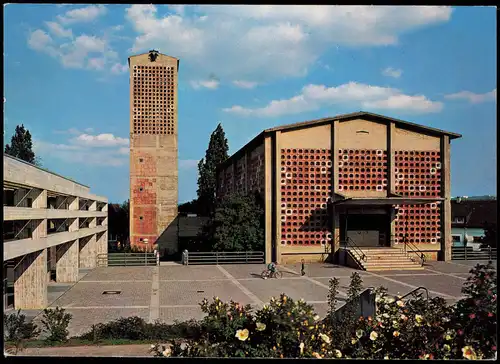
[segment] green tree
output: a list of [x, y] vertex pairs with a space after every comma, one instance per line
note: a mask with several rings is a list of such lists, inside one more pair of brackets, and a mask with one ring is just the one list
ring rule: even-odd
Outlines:
[[201, 159], [198, 165], [198, 170], [199, 174], [198, 179], [198, 191], [197, 189], [199, 211], [198, 212], [200, 215], [209, 216], [213, 214], [215, 210], [216, 194], [216, 185], [217, 181], [216, 170], [218, 165], [225, 161], [228, 157], [228, 143], [223, 129], [221, 124], [219, 124], [211, 135], [208, 147], [206, 151], [205, 158]]
[[495, 223], [485, 223], [484, 226], [484, 230], [485, 234], [481, 241], [483, 247], [487, 247], [489, 246], [493, 248], [496, 248], [497, 244], [497, 224]]
[[42, 165], [40, 159], [36, 157], [32, 149], [32, 138], [29, 130], [25, 129], [24, 124], [20, 125], [17, 125], [15, 131], [14, 135], [12, 136], [10, 145], [6, 143], [5, 150], [5, 154], [7, 154], [38, 166]]
[[197, 199], [193, 199], [193, 200], [178, 205], [178, 212], [181, 213], [198, 213], [198, 201]]
[[213, 251], [253, 251], [262, 250], [264, 246], [264, 211], [262, 197], [257, 193], [248, 196], [244, 196], [236, 194], [232, 195], [218, 203], [213, 216], [203, 228], [202, 236], [204, 241], [208, 244], [208, 248]]

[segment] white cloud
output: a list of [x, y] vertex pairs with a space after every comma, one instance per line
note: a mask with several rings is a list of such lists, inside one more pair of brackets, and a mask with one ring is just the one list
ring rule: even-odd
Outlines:
[[74, 9], [66, 12], [64, 16], [58, 16], [58, 21], [46, 21], [45, 24], [49, 31], [48, 33], [41, 29], [37, 29], [29, 34], [28, 41], [29, 47], [37, 51], [48, 54], [60, 62], [64, 68], [88, 69], [101, 71], [107, 69], [111, 69], [119, 57], [117, 52], [114, 51], [110, 43], [110, 39], [116, 39], [117, 37], [113, 35], [113, 31], [120, 30], [119, 26], [104, 29], [100, 35], [78, 34], [74, 35], [72, 30], [63, 26], [72, 23], [91, 21], [97, 17], [106, 13], [106, 9], [103, 5], [96, 6], [92, 5], [84, 8]]
[[63, 15], [58, 16], [58, 19], [61, 23], [66, 24], [84, 22], [90, 22], [103, 15], [108, 11], [104, 5], [91, 5], [86, 7], [70, 10]]
[[215, 90], [213, 89], [217, 89], [219, 85], [219, 81], [214, 79], [209, 79], [211, 80], [197, 81], [192, 81], [190, 82], [192, 87], [195, 89], [205, 88]]
[[118, 149], [118, 153], [122, 155], [129, 155], [130, 153], [130, 149], [127, 147], [122, 147]]
[[55, 144], [37, 140], [33, 140], [33, 148], [36, 154], [44, 158], [44, 155], [50, 154], [50, 156], [68, 163], [74, 164], [76, 163], [85, 165], [113, 167], [126, 165], [129, 163], [129, 159], [120, 154], [115, 150], [90, 148], [86, 148], [81, 146], [62, 144]]
[[399, 78], [402, 74], [404, 72], [400, 69], [395, 69], [391, 67], [388, 67], [382, 71], [382, 75], [389, 77], [395, 78]]
[[430, 113], [442, 111], [443, 105], [441, 102], [436, 101], [432, 101], [428, 99], [422, 95], [417, 95], [413, 96], [400, 94], [402, 95], [394, 95], [384, 100], [373, 101], [364, 103], [364, 106], [377, 109], [389, 109], [402, 110], [410, 112], [421, 113]]
[[259, 84], [256, 82], [240, 80], [236, 80], [232, 82], [234, 85], [240, 88], [250, 89], [254, 88]]
[[72, 37], [72, 30], [70, 29], [66, 29], [58, 23], [56, 22], [47, 21], [45, 23], [49, 29], [52, 34], [57, 37]]
[[354, 6], [316, 6], [312, 5], [274, 6], [270, 5], [250, 6], [193, 6], [189, 12], [183, 11], [187, 6], [161, 16], [154, 5], [131, 5], [126, 12], [126, 17], [138, 34], [132, 49], [134, 53], [154, 48], [176, 57], [189, 64], [201, 74], [214, 71], [223, 78], [238, 79], [251, 79], [258, 83], [274, 77], [303, 76], [326, 50], [339, 45], [357, 47], [362, 46], [367, 47], [396, 45], [401, 34], [411, 32], [423, 27], [446, 22], [450, 19], [452, 11], [451, 7], [397, 6], [392, 7]]
[[111, 72], [114, 74], [119, 74], [127, 72], [129, 68], [127, 64], [125, 64], [115, 63], [111, 68]]
[[445, 96], [446, 99], [457, 100], [466, 100], [471, 103], [475, 104], [480, 103], [491, 101], [496, 101], [497, 92], [496, 88], [491, 91], [483, 94], [478, 94], [468, 91], [462, 91], [457, 93], [446, 95]]
[[178, 162], [179, 169], [181, 169], [183, 170], [197, 168], [199, 161], [197, 160], [187, 159], [189, 160], [184, 160], [180, 159]]
[[94, 135], [86, 134], [82, 134], [70, 140], [73, 143], [82, 145], [98, 147], [107, 147], [127, 145], [129, 144], [129, 139], [125, 138], [117, 137], [112, 134], [108, 133]]
[[105, 58], [90, 58], [88, 61], [88, 67], [92, 69], [101, 70], [104, 68], [106, 62]]
[[91, 36], [84, 34], [78, 36], [70, 41], [61, 43], [56, 43], [50, 35], [39, 28], [31, 33], [28, 40], [28, 45], [33, 49], [47, 54], [60, 61], [64, 68], [84, 68], [98, 70], [102, 70], [110, 63], [114, 61], [118, 58], [118, 54], [110, 48], [106, 40], [93, 35]]
[[259, 108], [247, 108], [240, 106], [233, 106], [230, 108], [223, 109], [223, 111], [244, 116], [272, 117], [302, 113], [302, 112], [316, 110], [322, 107], [339, 104], [358, 105], [366, 108], [381, 109], [394, 109], [416, 113], [426, 113], [437, 112], [441, 110], [443, 106], [441, 102], [432, 101], [421, 95], [412, 96], [403, 94], [400, 90], [394, 88], [375, 86], [354, 82], [350, 82], [334, 87], [329, 87], [322, 85], [314, 85], [312, 84], [304, 86], [300, 94], [288, 99], [276, 100], [271, 101], [267, 106]]
[[[54, 157], [69, 163], [79, 163], [97, 166], [119, 166], [128, 164], [129, 147], [128, 149], [129, 140], [124, 138], [114, 136], [112, 133], [93, 135], [83, 133], [74, 127], [64, 131], [56, 131], [57, 134], [66, 134], [74, 136], [65, 143], [59, 143], [59, 144], [47, 142], [40, 140], [34, 140], [33, 145], [35, 153], [43, 158], [45, 153], [45, 155], [49, 154]], [[86, 132], [92, 132], [93, 128], [86, 128]]]

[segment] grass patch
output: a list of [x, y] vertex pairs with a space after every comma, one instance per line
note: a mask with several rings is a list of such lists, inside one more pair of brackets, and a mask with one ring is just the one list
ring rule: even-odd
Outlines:
[[[33, 348], [56, 347], [61, 347], [84, 346], [98, 346], [121, 345], [130, 345], [149, 344], [153, 344], [157, 343], [157, 340], [141, 340], [119, 339], [103, 339], [98, 342], [94, 342], [90, 340], [81, 339], [77, 338], [71, 338], [64, 342], [47, 342], [43, 340], [33, 340], [25, 341], [23, 345], [24, 348]], [[16, 343], [7, 341], [5, 344], [6, 349], [10, 348], [14, 348], [15, 344]]]

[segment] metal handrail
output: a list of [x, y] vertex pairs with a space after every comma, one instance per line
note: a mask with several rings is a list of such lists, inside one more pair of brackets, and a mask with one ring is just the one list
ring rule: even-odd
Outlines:
[[[344, 240], [344, 243], [346, 250], [353, 251], [357, 256], [359, 265], [363, 266], [362, 265], [362, 262], [366, 262], [366, 255], [355, 243], [352, 238], [348, 237]], [[352, 249], [347, 249], [347, 247], [351, 248]]]
[[[425, 254], [421, 251], [418, 248], [415, 244], [407, 240], [406, 235], [403, 239], [403, 243], [404, 247], [403, 250], [407, 257], [413, 260], [410, 256], [409, 254], [416, 254], [420, 260], [421, 266], [425, 265], [426, 258], [425, 260]], [[408, 248], [410, 248], [410, 251], [408, 251]]]
[[416, 291], [423, 290], [426, 292], [426, 299], [429, 300], [429, 293], [427, 288], [422, 286], [420, 286], [416, 288], [409, 292], [405, 295], [400, 298], [400, 300], [401, 300], [409, 296], [410, 295], [414, 294]]
[[187, 251], [185, 255], [185, 259], [186, 265], [193, 264], [203, 264], [236, 263], [264, 263], [264, 252], [260, 251], [227, 252], [191, 252]]

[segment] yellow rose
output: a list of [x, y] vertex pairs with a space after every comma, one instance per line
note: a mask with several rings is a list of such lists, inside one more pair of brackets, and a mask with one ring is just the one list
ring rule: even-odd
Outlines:
[[352, 338], [351, 342], [353, 345], [357, 343], [358, 341], [356, 338]]
[[476, 360], [477, 358], [477, 356], [474, 350], [471, 346], [464, 346], [466, 347], [462, 348], [463, 357], [469, 360]]
[[423, 318], [422, 316], [417, 314], [416, 316], [415, 314], [415, 319], [418, 324], [422, 323], [423, 319]]
[[237, 337], [240, 341], [244, 341], [248, 339], [249, 335], [249, 331], [246, 329], [240, 330], [242, 329], [238, 330], [237, 331], [235, 337]]
[[394, 337], [399, 337], [400, 335], [399, 331], [394, 331], [393, 334]]
[[164, 357], [168, 357], [170, 356], [172, 351], [170, 347], [167, 347], [162, 353], [162, 354]]
[[373, 330], [370, 334], [370, 340], [375, 341], [378, 337], [378, 333], [374, 331]]
[[405, 305], [403, 301], [399, 300], [395, 303], [400, 307], [404, 307], [404, 305]]
[[321, 359], [322, 358], [320, 354], [316, 352], [313, 352], [312, 355], [313, 356], [318, 359]]
[[300, 350], [300, 354], [303, 354], [303, 350], [305, 345], [304, 344], [302, 341], [299, 345]]
[[342, 354], [340, 350], [336, 349], [333, 350], [335, 351], [333, 351], [336, 358], [341, 358], [342, 356]]
[[264, 331], [266, 329], [266, 325], [263, 323], [258, 322], [257, 324], [256, 322], [256, 330], [259, 331]]
[[331, 342], [329, 337], [325, 334], [321, 333], [320, 335], [319, 333], [320, 338], [326, 343], [329, 344]]
[[445, 345], [444, 343], [443, 348], [445, 351], [450, 351], [451, 349], [450, 345], [446, 344]]

